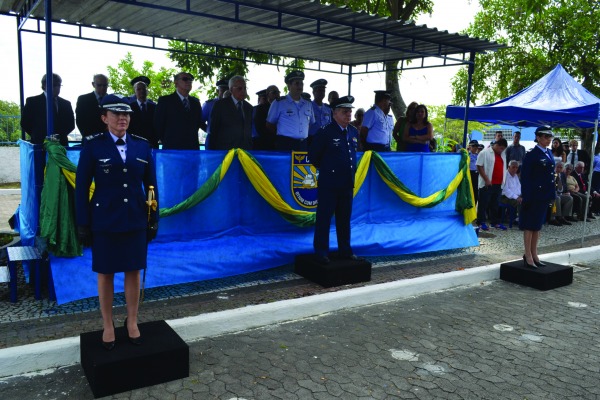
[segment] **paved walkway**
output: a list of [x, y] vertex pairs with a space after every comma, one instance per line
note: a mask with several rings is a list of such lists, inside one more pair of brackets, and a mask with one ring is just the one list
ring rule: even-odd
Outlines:
[[[113, 399], [340, 399], [346, 400], [357, 399], [597, 399], [600, 395], [597, 377], [600, 372], [600, 356], [597, 350], [600, 334], [597, 324], [600, 302], [597, 294], [600, 289], [600, 260], [575, 273], [573, 285], [545, 292], [499, 281], [488, 284], [439, 292], [404, 300], [332, 313], [318, 317], [205, 339], [190, 345], [190, 377], [109, 397]], [[44, 375], [3, 379], [0, 384], [3, 399], [49, 398], [58, 399], [89, 399], [93, 397], [80, 367], [72, 366]]]

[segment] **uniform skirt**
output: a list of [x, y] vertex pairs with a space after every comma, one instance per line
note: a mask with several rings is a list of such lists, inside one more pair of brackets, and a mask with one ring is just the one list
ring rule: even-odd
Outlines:
[[523, 202], [519, 214], [519, 230], [540, 231], [545, 222], [549, 207], [548, 202]]
[[146, 268], [147, 254], [147, 234], [145, 229], [126, 232], [93, 232], [92, 253], [92, 270], [97, 273], [110, 274], [129, 271], [140, 270]]

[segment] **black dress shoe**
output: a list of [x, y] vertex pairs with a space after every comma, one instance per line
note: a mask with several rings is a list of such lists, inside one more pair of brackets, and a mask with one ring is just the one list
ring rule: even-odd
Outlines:
[[559, 220], [559, 222], [563, 225], [572, 225], [571, 223], [564, 218], [561, 217]]
[[141, 345], [142, 343], [141, 335], [137, 337], [133, 338], [134, 337], [129, 336], [127, 325], [127, 317], [126, 317], [124, 322], [124, 326], [127, 332], [129, 342], [135, 345]]
[[534, 264], [535, 265], [528, 264], [527, 260], [526, 259], [525, 254], [523, 257], [523, 261], [525, 266], [528, 267], [535, 269], [538, 269], [538, 266]]
[[557, 226], [562, 226], [562, 223], [555, 219], [548, 221], [549, 226], [550, 225]]
[[573, 222], [577, 222], [578, 220], [578, 219], [571, 216], [566, 216], [568, 217], [563, 218], [567, 221]]
[[[114, 349], [116, 341], [115, 340], [108, 342], [103, 341], [105, 340], [101, 340], [102, 345], [105, 350], [110, 351]], [[113, 322], [113, 330], [114, 328], [114, 320]]]
[[316, 256], [316, 260], [319, 264], [326, 265], [330, 264], [331, 260], [326, 256]]

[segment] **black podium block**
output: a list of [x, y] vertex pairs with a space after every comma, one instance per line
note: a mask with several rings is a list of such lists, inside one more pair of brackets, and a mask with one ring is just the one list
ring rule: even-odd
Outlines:
[[354, 260], [344, 260], [338, 259], [333, 256], [329, 264], [321, 264], [317, 262], [314, 254], [305, 254], [296, 256], [294, 272], [304, 277], [325, 287], [330, 287], [363, 282], [370, 281], [372, 264], [366, 260], [362, 259]]
[[95, 398], [111, 395], [122, 392], [188, 377], [189, 373], [189, 347], [165, 321], [155, 321], [138, 325], [144, 341], [142, 345], [133, 345], [128, 340], [125, 327], [120, 327], [115, 330], [116, 340], [116, 346], [112, 351], [108, 351], [101, 346], [102, 330], [80, 334], [80, 344], [81, 364], [89, 383]]
[[565, 266], [548, 262], [543, 262], [548, 265], [536, 269], [524, 266], [523, 260], [520, 260], [507, 263], [502, 263], [500, 269], [500, 279], [545, 291], [571, 284], [573, 280], [573, 268], [569, 266]]

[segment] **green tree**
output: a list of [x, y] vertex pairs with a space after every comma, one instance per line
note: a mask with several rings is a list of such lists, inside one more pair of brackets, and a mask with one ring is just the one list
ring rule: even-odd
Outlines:
[[[600, 97], [600, 33], [596, 21], [600, 20], [600, 3], [595, 0], [479, 0], [482, 10], [476, 16], [474, 21], [465, 32], [470, 36], [493, 40], [509, 46], [497, 52], [477, 56], [471, 99], [473, 104], [492, 103], [522, 90], [549, 72], [559, 63], [577, 80], [593, 94]], [[462, 68], [452, 81], [454, 104], [463, 104], [466, 97], [467, 70]], [[592, 129], [577, 132], [584, 142], [583, 148], [590, 151], [593, 138]]]
[[[428, 120], [433, 125], [434, 131], [434, 135], [438, 141], [438, 152], [445, 152], [450, 151], [451, 146], [458, 143], [462, 144], [464, 124], [462, 120], [446, 119], [446, 105], [428, 105]], [[468, 132], [475, 130], [482, 131], [489, 127], [479, 122], [472, 121], [468, 123]]]
[[124, 95], [133, 95], [133, 90], [130, 81], [137, 76], [146, 76], [152, 81], [148, 89], [148, 98], [156, 100], [158, 97], [172, 93], [175, 89], [173, 81], [173, 77], [177, 72], [175, 69], [162, 67], [157, 71], [153, 69], [154, 63], [150, 61], [144, 61], [141, 69], [135, 68], [133, 58], [130, 52], [118, 63], [117, 67], [107, 66], [109, 82], [114, 93], [118, 93]]
[[[471, 99], [474, 104], [490, 103], [506, 97], [527, 87], [554, 68], [558, 62], [576, 79], [591, 92], [600, 97], [600, 31], [595, 21], [600, 20], [600, 3], [593, 0], [479, 0], [482, 10], [475, 17], [474, 21], [465, 32], [470, 36], [493, 40], [509, 46], [497, 52], [477, 56]], [[453, 103], [462, 105], [466, 96], [467, 70], [463, 69], [453, 78]]]
[[[245, 75], [248, 71], [248, 66], [241, 51], [219, 47], [191, 44], [180, 41], [169, 41], [170, 51], [169, 56], [182, 70], [195, 71], [203, 85], [211, 88], [214, 86], [213, 81], [223, 78], [228, 78], [234, 75]], [[389, 17], [395, 20], [408, 21], [421, 13], [431, 13], [433, 9], [433, 0], [321, 0], [321, 3], [347, 7], [355, 11], [363, 11], [383, 17]], [[397, 71], [398, 61], [386, 63], [386, 89], [392, 92], [392, 110], [396, 118], [404, 115], [406, 107], [401, 95], [398, 80], [401, 72]], [[273, 57], [274, 61], [286, 66], [285, 74], [293, 69], [303, 69], [306, 60], [277, 57]], [[265, 54], [249, 52], [246, 58], [258, 64], [267, 62], [269, 58]], [[186, 49], [193, 54], [185, 54]], [[212, 57], [214, 54], [223, 58]]]
[[0, 100], [0, 142], [15, 142], [21, 137], [20, 118], [21, 113], [19, 105], [13, 102], [2, 100]]

